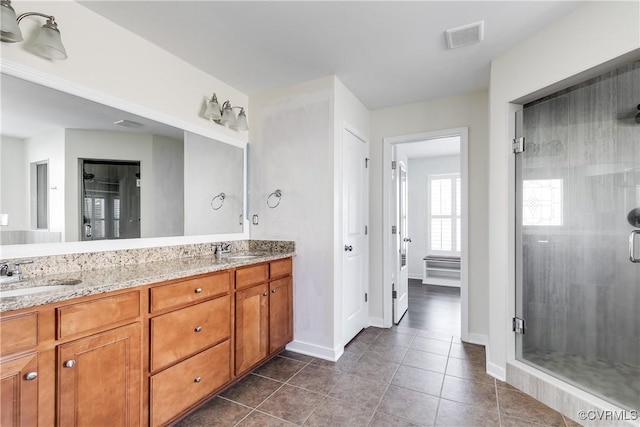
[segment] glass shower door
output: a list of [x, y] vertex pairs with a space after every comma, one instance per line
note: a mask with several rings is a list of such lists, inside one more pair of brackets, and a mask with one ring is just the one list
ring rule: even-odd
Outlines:
[[517, 336], [516, 358], [624, 408], [640, 410], [640, 265], [629, 258], [640, 257], [640, 123], [640, 62], [636, 62], [524, 106], [518, 128], [525, 140], [525, 151], [516, 155], [516, 249], [517, 315], [525, 321], [525, 332]]

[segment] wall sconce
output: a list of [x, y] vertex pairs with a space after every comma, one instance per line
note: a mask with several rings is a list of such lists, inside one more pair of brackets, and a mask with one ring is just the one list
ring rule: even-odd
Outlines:
[[[204, 117], [219, 124], [226, 125], [232, 129], [245, 131], [249, 130], [246, 114], [243, 107], [235, 106], [231, 106], [229, 99], [223, 103], [221, 108], [219, 104], [215, 92], [207, 103], [207, 107], [204, 114]], [[237, 117], [233, 111], [234, 108], [241, 109]]]
[[29, 12], [21, 14], [16, 17], [16, 13], [12, 6], [10, 0], [1, 0], [0, 4], [1, 18], [1, 22], [0, 41], [4, 42], [13, 43], [23, 41], [23, 37], [19, 25], [20, 21], [27, 16], [39, 16], [47, 19], [30, 48], [32, 52], [44, 58], [54, 60], [62, 60], [67, 59], [66, 49], [62, 43], [60, 32], [53, 16], [48, 15], [36, 12]]

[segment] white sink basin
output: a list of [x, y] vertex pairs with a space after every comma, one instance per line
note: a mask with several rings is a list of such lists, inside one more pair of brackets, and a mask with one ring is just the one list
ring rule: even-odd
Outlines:
[[19, 296], [29, 295], [39, 293], [54, 291], [58, 291], [66, 289], [70, 289], [73, 285], [51, 285], [49, 286], [40, 286], [24, 288], [4, 291], [0, 291], [0, 298], [12, 297]]

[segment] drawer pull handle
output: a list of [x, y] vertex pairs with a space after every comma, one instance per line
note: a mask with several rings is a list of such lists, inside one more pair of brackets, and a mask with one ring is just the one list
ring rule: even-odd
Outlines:
[[263, 296], [267, 296], [268, 294], [268, 292], [264, 292], [263, 295]]
[[194, 329], [196, 333], [198, 333], [202, 331], [202, 327], [200, 326], [196, 326], [198, 327], [194, 327], [196, 328]]
[[24, 378], [28, 381], [31, 381], [36, 379], [38, 374], [36, 373], [38, 372], [30, 372], [26, 374]]
[[197, 294], [201, 293], [202, 292], [202, 288], [196, 288], [194, 292]]
[[201, 381], [201, 376], [200, 378], [199, 376], [195, 378], [194, 381], [196, 383], [200, 383]]
[[65, 361], [63, 366], [66, 368], [71, 368], [75, 365], [76, 361], [72, 359]]
[[272, 293], [276, 293], [277, 289], [272, 289], [271, 291]]

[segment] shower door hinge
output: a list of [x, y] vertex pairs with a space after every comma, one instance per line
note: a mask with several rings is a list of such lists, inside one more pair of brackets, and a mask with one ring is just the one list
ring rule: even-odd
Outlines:
[[512, 320], [513, 331], [516, 333], [520, 334], [524, 334], [525, 332], [525, 320], [518, 317], [514, 317]]
[[397, 292], [398, 291], [394, 290], [392, 292], [392, 299], [397, 299]]
[[392, 161], [391, 164], [391, 168], [392, 170], [396, 170], [397, 168], [397, 161]]
[[364, 297], [364, 301], [367, 302], [368, 302], [368, 293], [365, 293]]
[[368, 164], [370, 159], [368, 158], [363, 159], [365, 160], [365, 168], [368, 168]]
[[519, 137], [521, 138], [517, 138], [513, 139], [512, 145], [512, 149], [514, 154], [521, 153], [525, 151], [525, 141], [524, 137]]
[[365, 225], [364, 234], [367, 235], [368, 235], [368, 227], [369, 226]]
[[391, 228], [391, 234], [397, 234], [397, 226], [393, 225]]

